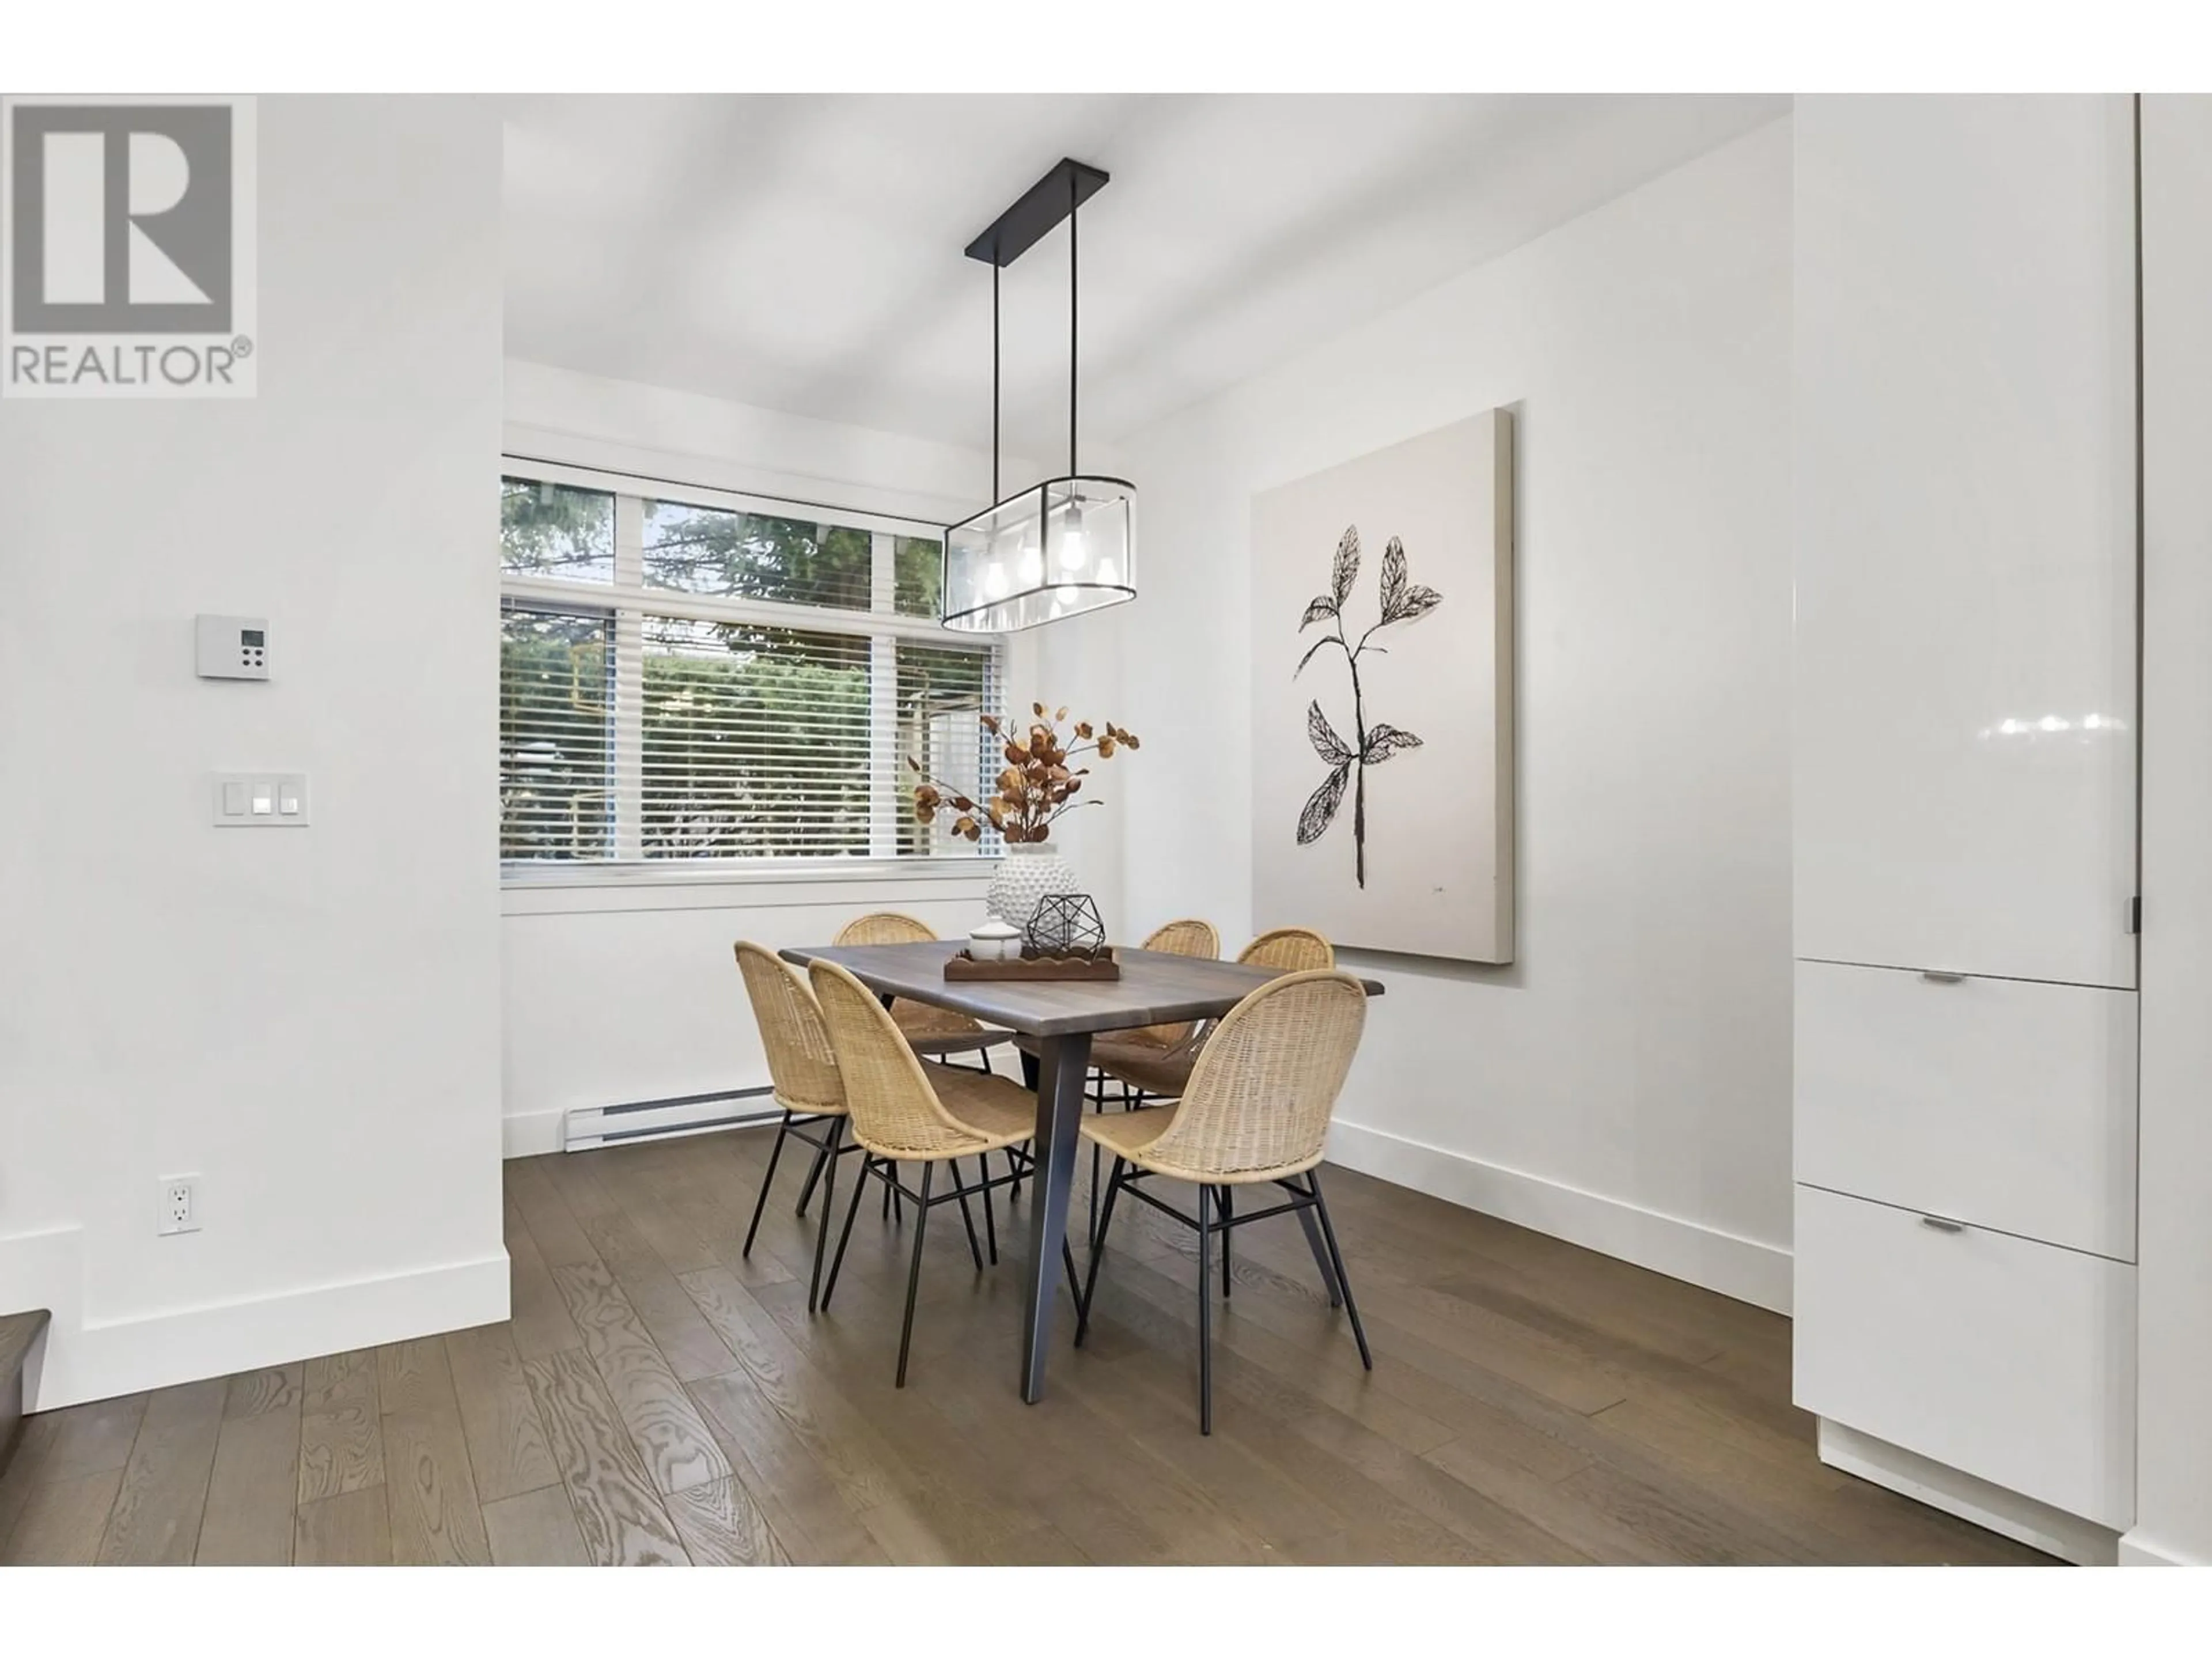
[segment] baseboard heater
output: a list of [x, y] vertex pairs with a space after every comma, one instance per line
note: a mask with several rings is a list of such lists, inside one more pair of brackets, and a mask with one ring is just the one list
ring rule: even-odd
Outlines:
[[677, 1137], [775, 1121], [781, 1115], [770, 1087], [761, 1086], [569, 1110], [563, 1119], [563, 1151], [576, 1152], [637, 1140]]

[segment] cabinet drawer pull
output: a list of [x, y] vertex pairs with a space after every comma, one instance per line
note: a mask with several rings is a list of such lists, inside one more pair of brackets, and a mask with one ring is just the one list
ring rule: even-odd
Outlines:
[[1965, 1224], [1957, 1221], [1931, 1215], [1923, 1215], [1920, 1218], [1920, 1225], [1945, 1233], [1959, 1233], [1966, 1231]]
[[1963, 972], [1929, 969], [1922, 971], [1921, 977], [1925, 981], [1940, 983], [1954, 983], [1963, 981], [1966, 976]]

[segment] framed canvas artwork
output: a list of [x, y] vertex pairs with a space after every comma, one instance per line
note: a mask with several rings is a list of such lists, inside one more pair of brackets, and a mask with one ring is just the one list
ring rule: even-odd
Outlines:
[[1493, 410], [1258, 495], [1253, 499], [1254, 925], [1310, 925], [1340, 945], [1492, 963], [1510, 963], [1514, 948], [1512, 428], [1509, 413]]

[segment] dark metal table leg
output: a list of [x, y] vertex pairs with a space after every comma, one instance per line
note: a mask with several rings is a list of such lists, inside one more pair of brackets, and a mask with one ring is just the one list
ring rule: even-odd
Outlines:
[[1023, 1365], [1020, 1384], [1023, 1398], [1032, 1404], [1041, 1397], [1056, 1290], [1057, 1268], [1066, 1239], [1066, 1230], [1091, 1044], [1087, 1032], [1040, 1040], [1037, 1132], [1030, 1249], [1026, 1271]]

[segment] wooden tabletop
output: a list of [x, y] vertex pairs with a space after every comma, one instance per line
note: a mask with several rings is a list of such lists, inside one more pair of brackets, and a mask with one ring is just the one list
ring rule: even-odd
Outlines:
[[[781, 951], [782, 958], [803, 965], [818, 957], [842, 965], [878, 994], [896, 995], [967, 1013], [988, 1024], [1032, 1036], [1055, 1036], [1224, 1016], [1253, 989], [1280, 975], [1277, 970], [1127, 947], [1115, 947], [1122, 977], [1117, 981], [946, 981], [942, 970], [945, 959], [966, 947], [960, 940], [942, 940], [889, 945], [795, 947]], [[1382, 983], [1362, 979], [1370, 996], [1382, 994]]]

